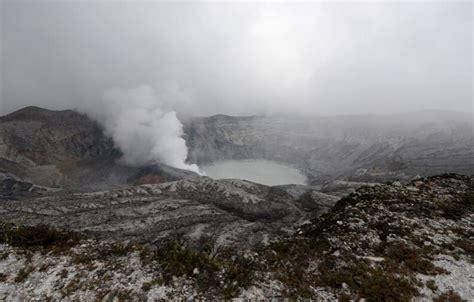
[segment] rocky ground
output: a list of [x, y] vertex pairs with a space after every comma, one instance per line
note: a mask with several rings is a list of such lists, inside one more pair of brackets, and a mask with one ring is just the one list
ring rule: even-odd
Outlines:
[[[165, 238], [186, 238], [187, 242], [198, 245], [202, 240], [212, 240], [216, 246], [234, 246], [239, 248], [261, 245], [274, 235], [289, 232], [296, 223], [326, 212], [337, 202], [337, 197], [315, 191], [311, 188], [289, 193], [283, 188], [271, 187], [240, 180], [213, 180], [204, 176], [193, 180], [183, 180], [158, 184], [151, 184], [121, 187], [116, 189], [96, 192], [76, 193], [39, 187], [26, 183], [9, 179], [4, 180], [4, 195], [0, 207], [3, 222], [34, 225], [46, 223], [57, 228], [72, 230], [105, 238], [113, 238], [123, 240], [133, 240], [152, 243]], [[16, 191], [11, 191], [16, 184]], [[23, 187], [26, 192], [20, 191]]]
[[[90, 234], [82, 232], [84, 228], [74, 218], [80, 211], [67, 202], [56, 208], [70, 214], [71, 225], [76, 231], [59, 231], [42, 226], [23, 226], [7, 223], [1, 225], [0, 266], [0, 300], [58, 299], [91, 301], [147, 300], [177, 298], [256, 298], [260, 299], [276, 297], [344, 299], [364, 298], [370, 301], [426, 299], [440, 301], [471, 301], [474, 297], [474, 177], [451, 174], [417, 179], [405, 184], [397, 182], [360, 187], [357, 191], [339, 200], [330, 211], [322, 215], [308, 215], [305, 222], [290, 220], [291, 214], [277, 207], [273, 217], [265, 218], [288, 220], [289, 231], [270, 235], [258, 245], [243, 245], [238, 248], [231, 244], [217, 244], [219, 237], [206, 238], [198, 245], [193, 245], [188, 233], [147, 244], [128, 236], [125, 228], [114, 240], [102, 238], [100, 227]], [[232, 208], [237, 219], [250, 221], [259, 215], [258, 207], [252, 208], [252, 204], [270, 205], [271, 188], [247, 183], [228, 181], [221, 184], [208, 180], [199, 186], [190, 182], [175, 182], [154, 186], [133, 186], [134, 195], [143, 190], [144, 205], [152, 212], [154, 207], [146, 200], [154, 189], [156, 195], [176, 194], [176, 201], [205, 188], [216, 194], [212, 202], [215, 210]], [[111, 204], [116, 203], [118, 207], [132, 189], [118, 191], [110, 191], [78, 196], [85, 212], [100, 210], [100, 202], [91, 202], [98, 195]], [[65, 229], [51, 209], [51, 203], [45, 202], [45, 214], [54, 226]], [[223, 187], [241, 192], [220, 204]], [[294, 187], [289, 193], [303, 198]], [[195, 205], [198, 209], [202, 202], [197, 198]], [[17, 201], [19, 209], [24, 206], [22, 201]], [[181, 192], [179, 186], [190, 187]], [[294, 208], [302, 211], [295, 202]], [[282, 198], [280, 192], [275, 199]]]
[[462, 299], [471, 300], [474, 296], [474, 232], [474, 178], [450, 174], [417, 179], [405, 185], [398, 182], [382, 185], [361, 187], [354, 193], [340, 200], [329, 214], [317, 218], [301, 227], [297, 241], [301, 240], [309, 245], [325, 246], [321, 259], [317, 260], [317, 265], [305, 273], [305, 276], [318, 276], [317, 281], [332, 286], [335, 293], [352, 297], [378, 298], [382, 300], [408, 300], [414, 297], [436, 298], [441, 292], [451, 291], [456, 292]]

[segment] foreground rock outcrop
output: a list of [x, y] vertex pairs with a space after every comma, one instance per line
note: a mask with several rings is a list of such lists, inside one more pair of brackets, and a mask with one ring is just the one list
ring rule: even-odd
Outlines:
[[[113, 299], [134, 300], [181, 298], [270, 298], [285, 297], [302, 298], [351, 299], [364, 298], [370, 301], [392, 300], [401, 301], [422, 298], [444, 301], [473, 300], [474, 258], [474, 177], [451, 174], [432, 177], [420, 178], [406, 184], [395, 182], [382, 185], [366, 186], [343, 198], [326, 214], [299, 223], [291, 219], [301, 201], [289, 206], [285, 192], [272, 192], [271, 188], [250, 183], [229, 181], [222, 183], [210, 181], [199, 184], [188, 182], [176, 182], [146, 187], [140, 186], [125, 190], [91, 193], [89, 197], [80, 196], [84, 211], [91, 211], [92, 202], [86, 198], [102, 198], [111, 203], [127, 200], [129, 194], [142, 197], [134, 199], [136, 203], [144, 201], [151, 195], [176, 195], [176, 201], [188, 194], [196, 196], [196, 209], [201, 204], [199, 191], [205, 189], [216, 213], [223, 208], [239, 220], [254, 220], [283, 221], [294, 228], [289, 233], [271, 234], [265, 244], [236, 246], [218, 244], [221, 237], [208, 238], [195, 245], [185, 235], [168, 240], [162, 239], [148, 245], [127, 239], [127, 229], [123, 228], [117, 240], [105, 239], [100, 233], [111, 231], [97, 228], [95, 233], [84, 234], [74, 217], [80, 213], [68, 204], [56, 208], [71, 221], [71, 228], [80, 232], [56, 231], [44, 226], [24, 227], [7, 224], [1, 225], [0, 266], [0, 299], [57, 299], [89, 301], [95, 299], [106, 301]], [[50, 211], [34, 215], [46, 215], [46, 220], [64, 229], [66, 225]], [[261, 217], [265, 208], [273, 207], [273, 203], [277, 204], [274, 211]], [[18, 211], [32, 202], [16, 201]], [[231, 233], [235, 227], [215, 231]], [[211, 228], [202, 227], [203, 232], [208, 232]], [[4, 206], [1, 211], [10, 215]], [[148, 211], [153, 212], [154, 207], [148, 206]], [[260, 203], [262, 207], [251, 207]]]
[[473, 283], [474, 275], [474, 178], [452, 174], [444, 175], [417, 179], [405, 185], [395, 182], [386, 185], [368, 186], [360, 188], [354, 193], [338, 201], [330, 213], [313, 220], [301, 227], [296, 240], [320, 247], [324, 246], [322, 256], [316, 260], [317, 265], [307, 271], [303, 277], [311, 283], [311, 276], [318, 276], [316, 280], [324, 285], [333, 287], [333, 291], [339, 295], [354, 297], [364, 297], [376, 300], [408, 300], [414, 297], [426, 297], [433, 298], [443, 292], [455, 291], [465, 300], [472, 300], [474, 293]]

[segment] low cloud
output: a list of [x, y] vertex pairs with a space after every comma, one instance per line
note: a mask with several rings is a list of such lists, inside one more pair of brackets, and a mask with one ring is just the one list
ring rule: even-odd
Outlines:
[[3, 0], [1, 4], [2, 89], [0, 112], [5, 113], [31, 104], [56, 109], [76, 108], [93, 111], [100, 105], [103, 93], [111, 87], [135, 87], [145, 82], [179, 113], [191, 115], [232, 114], [310, 114], [387, 113], [429, 109], [472, 110], [472, 1], [440, 2], [316, 2], [296, 3], [290, 2], [266, 3], [115, 1], [17, 1]]

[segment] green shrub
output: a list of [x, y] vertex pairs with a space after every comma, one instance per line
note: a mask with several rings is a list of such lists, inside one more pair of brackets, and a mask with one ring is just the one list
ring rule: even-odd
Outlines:
[[442, 212], [442, 216], [447, 219], [457, 220], [459, 219], [468, 213], [473, 211], [474, 207], [474, 193], [470, 192], [467, 192], [459, 196], [459, 198], [449, 202], [442, 202], [438, 204], [438, 205]]
[[169, 284], [173, 282], [173, 277], [182, 277], [194, 280], [200, 291], [209, 295], [215, 295], [227, 299], [237, 296], [241, 288], [248, 287], [254, 279], [254, 272], [255, 268], [252, 262], [238, 255], [233, 254], [229, 251], [223, 251], [221, 257], [211, 257], [210, 250], [206, 250], [199, 251], [187, 248], [182, 244], [178, 242], [170, 242], [151, 252], [142, 250], [141, 255], [142, 260], [149, 264], [151, 260], [157, 262], [160, 267], [161, 277], [155, 280], [150, 283], [144, 284], [144, 290], [150, 289], [153, 284]]
[[66, 250], [75, 245], [80, 240], [79, 235], [73, 232], [59, 231], [51, 228], [45, 225], [29, 226], [24, 226], [4, 225], [0, 227], [0, 243], [5, 243], [13, 246], [27, 248], [45, 248], [52, 251], [58, 252]]
[[344, 262], [351, 263], [347, 266], [337, 268], [336, 263], [327, 260], [322, 262], [318, 268], [320, 272], [318, 283], [321, 285], [337, 289], [341, 288], [345, 283], [358, 298], [364, 298], [368, 301], [410, 301], [414, 295], [418, 294], [414, 283], [408, 278], [404, 276], [395, 264], [386, 264], [384, 267], [374, 266], [363, 260], [354, 258]]
[[461, 238], [454, 241], [453, 244], [459, 248], [460, 248], [465, 251], [465, 254], [470, 255], [470, 259], [471, 263], [474, 263], [474, 243], [472, 240], [468, 239]]
[[17, 275], [14, 280], [15, 282], [19, 283], [24, 281], [34, 269], [32, 266], [27, 266], [23, 268], [22, 268]]
[[427, 254], [429, 250], [425, 250], [417, 248], [412, 248], [404, 243], [400, 242], [392, 242], [394, 243], [385, 244], [385, 249], [382, 249], [382, 255], [385, 255], [397, 263], [405, 266], [412, 271], [428, 275], [433, 275], [438, 274], [442, 272], [442, 270], [436, 267], [430, 260], [426, 259], [429, 255]]
[[434, 280], [430, 279], [432, 280], [428, 280], [426, 283], [426, 287], [432, 290], [432, 291], [436, 291], [438, 288]]
[[467, 300], [463, 300], [457, 293], [452, 290], [451, 290], [441, 294], [433, 299], [433, 302], [462, 302]]

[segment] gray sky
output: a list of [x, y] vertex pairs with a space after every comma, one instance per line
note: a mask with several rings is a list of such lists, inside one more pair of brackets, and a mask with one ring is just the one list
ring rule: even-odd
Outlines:
[[433, 109], [444, 109], [472, 112], [472, 46], [473, 10], [471, 2], [388, 2], [238, 3], [77, 1], [1, 1], [1, 76], [0, 115], [28, 105], [35, 105], [55, 109], [77, 108], [89, 112], [101, 109], [104, 93], [112, 88], [128, 89], [144, 85], [152, 87], [160, 101], [182, 113], [195, 115], [295, 113], [316, 114], [384, 113]]

